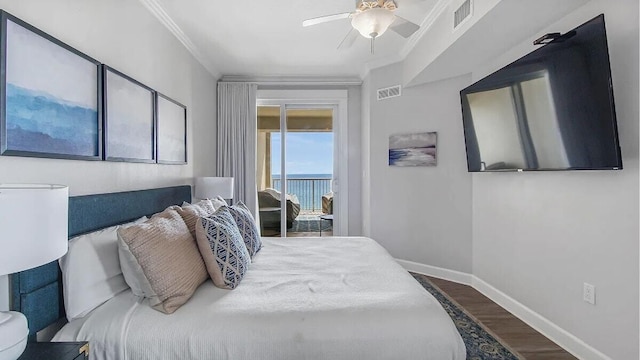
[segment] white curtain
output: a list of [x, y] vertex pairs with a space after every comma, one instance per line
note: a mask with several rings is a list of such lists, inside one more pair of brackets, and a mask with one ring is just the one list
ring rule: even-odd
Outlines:
[[257, 220], [259, 214], [258, 209], [256, 179], [256, 157], [257, 125], [256, 102], [257, 84], [253, 83], [225, 82], [218, 82], [217, 143], [217, 176], [234, 177], [234, 202], [241, 201], [245, 203]]

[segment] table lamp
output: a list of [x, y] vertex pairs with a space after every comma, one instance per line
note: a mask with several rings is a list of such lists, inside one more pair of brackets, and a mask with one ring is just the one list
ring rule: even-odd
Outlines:
[[[60, 258], [68, 251], [68, 187], [60, 185], [8, 184], [0, 184], [0, 275], [11, 274], [43, 265]], [[0, 312], [0, 360], [15, 360], [21, 355], [25, 348], [29, 331], [26, 317], [22, 313], [13, 311]]]
[[226, 200], [232, 200], [234, 196], [234, 177], [197, 177], [195, 180], [195, 197], [199, 199], [212, 199], [218, 196]]

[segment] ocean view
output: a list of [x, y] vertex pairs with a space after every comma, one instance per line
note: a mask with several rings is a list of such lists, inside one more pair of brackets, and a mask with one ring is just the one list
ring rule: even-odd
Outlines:
[[[321, 196], [331, 191], [331, 184], [332, 174], [287, 174], [287, 193], [296, 195], [300, 201], [301, 209], [305, 211], [317, 212], [321, 212], [322, 208]], [[281, 178], [280, 174], [272, 174], [273, 184], [273, 188], [279, 191], [281, 190]]]

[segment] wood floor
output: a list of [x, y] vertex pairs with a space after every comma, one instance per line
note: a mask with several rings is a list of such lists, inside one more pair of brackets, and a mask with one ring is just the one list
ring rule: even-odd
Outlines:
[[429, 277], [432, 282], [492, 332], [505, 344], [528, 360], [553, 360], [576, 359], [576, 358], [532, 328], [471, 287], [440, 279]]

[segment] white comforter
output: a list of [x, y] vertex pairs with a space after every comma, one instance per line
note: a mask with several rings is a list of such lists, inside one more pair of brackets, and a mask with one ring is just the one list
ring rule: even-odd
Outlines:
[[437, 301], [427, 292], [379, 245], [371, 239], [358, 237], [324, 237], [320, 238], [265, 238], [262, 250], [257, 254], [240, 286], [232, 291], [215, 288], [210, 279], [200, 287], [192, 299], [173, 314], [167, 315], [154, 310], [127, 290], [119, 294], [83, 318], [67, 324], [55, 337], [54, 341], [90, 340], [91, 360], [112, 359], [233, 359], [434, 359], [441, 360], [466, 358], [464, 344], [453, 323]]

